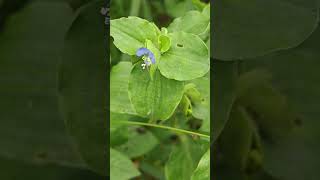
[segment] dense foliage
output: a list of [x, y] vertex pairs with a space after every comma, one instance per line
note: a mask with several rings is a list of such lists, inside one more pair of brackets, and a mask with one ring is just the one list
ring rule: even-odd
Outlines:
[[[112, 38], [110, 63], [112, 64], [110, 85], [111, 133], [110, 131], [111, 142], [110, 159], [111, 179], [117, 180], [128, 179], [136, 177], [147, 179], [188, 180], [186, 179], [201, 180], [210, 179], [210, 86], [210, 62], [208, 45], [210, 44], [210, 5], [199, 1], [187, 1], [183, 2], [173, 1], [114, 1], [111, 10], [110, 34]], [[120, 9], [131, 9], [129, 15]], [[175, 9], [170, 14], [170, 7]], [[161, 16], [168, 17], [164, 21]], [[130, 7], [123, 7], [129, 3]]]

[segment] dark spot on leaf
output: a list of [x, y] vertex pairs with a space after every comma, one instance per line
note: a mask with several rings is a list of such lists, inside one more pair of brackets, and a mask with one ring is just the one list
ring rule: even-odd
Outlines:
[[161, 120], [157, 120], [156, 123], [156, 124], [160, 124], [161, 122]]
[[170, 138], [171, 141], [174, 142], [178, 142], [179, 141], [179, 137], [176, 135], [171, 135]]
[[146, 129], [143, 127], [139, 127], [135, 129], [137, 130], [136, 131], [140, 134], [145, 134], [146, 133]]
[[177, 47], [183, 47], [183, 45], [181, 44], [177, 44]]

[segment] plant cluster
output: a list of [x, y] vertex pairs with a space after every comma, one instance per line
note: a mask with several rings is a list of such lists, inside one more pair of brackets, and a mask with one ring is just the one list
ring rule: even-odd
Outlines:
[[110, 31], [112, 42], [115, 48], [110, 60], [112, 65], [110, 84], [110, 96], [111, 124], [110, 133], [110, 157], [111, 179], [117, 180], [128, 179], [139, 176], [145, 178], [151, 178], [173, 180], [179, 179], [184, 180], [191, 179], [195, 180], [210, 179], [210, 86], [210, 56], [209, 52], [210, 34], [210, 5], [198, 1], [193, 2], [194, 10], [185, 11], [181, 17], [177, 17], [166, 27], [159, 28], [156, 24], [138, 16], [120, 16], [114, 19], [111, 11]]

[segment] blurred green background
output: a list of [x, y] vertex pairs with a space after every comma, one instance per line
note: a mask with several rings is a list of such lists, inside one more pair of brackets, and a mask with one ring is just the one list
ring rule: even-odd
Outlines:
[[[82, 71], [78, 69], [78, 73], [70, 74], [67, 67], [73, 58], [66, 60], [68, 48], [64, 46], [73, 46], [65, 42], [65, 37], [73, 36], [69, 29], [73, 26], [73, 22], [81, 12], [79, 8], [86, 4], [90, 0], [57, 0], [53, 1], [45, 0], [0, 0], [0, 7], [0, 113], [0, 164], [1, 168], [0, 179], [8, 180], [25, 179], [93, 179], [104, 179], [107, 172], [107, 159], [104, 155], [105, 150], [102, 146], [106, 138], [103, 134], [105, 128], [102, 122], [106, 123], [106, 116], [95, 121], [91, 120], [86, 127], [90, 132], [82, 131], [79, 124], [69, 117], [77, 114], [70, 99], [76, 96], [67, 95], [70, 91], [68, 86], [72, 86], [75, 95], [80, 91], [80, 87], [70, 83], [66, 86], [62, 84], [69, 81], [74, 82], [88, 69]], [[99, 25], [101, 34], [97, 34], [101, 41], [105, 41], [103, 31], [105, 27], [103, 17], [100, 13], [100, 8], [107, 2], [103, 1], [92, 1], [95, 12], [91, 12]], [[103, 64], [106, 64], [104, 50], [97, 49], [102, 57], [90, 56]], [[78, 101], [83, 101], [94, 107], [88, 100], [91, 92], [86, 91]], [[99, 133], [100, 138], [94, 138], [93, 131], [90, 127], [94, 126], [93, 122], [103, 130], [96, 129]], [[97, 149], [97, 145], [99, 150], [91, 151], [88, 155], [86, 147], [92, 147]], [[98, 83], [105, 83], [100, 89], [105, 89], [106, 84], [104, 79]], [[80, 119], [82, 124], [89, 120]], [[103, 101], [104, 92], [99, 98]], [[74, 50], [71, 54], [78, 54]], [[93, 157], [93, 153], [100, 157]], [[76, 67], [79, 63], [72, 64]], [[92, 114], [92, 109], [87, 112]], [[68, 113], [68, 118], [63, 117]], [[83, 27], [88, 26], [84, 22]], [[100, 65], [102, 70], [106, 68]], [[99, 104], [103, 110], [105, 107]], [[81, 136], [87, 136], [89, 140]]]
[[213, 28], [213, 46], [211, 50], [213, 61], [213, 87], [212, 91], [214, 100], [213, 123], [218, 124], [213, 126], [213, 132], [219, 132], [219, 136], [214, 142], [214, 151], [213, 178], [229, 180], [299, 180], [303, 179], [310, 180], [320, 179], [319, 164], [320, 141], [318, 141], [320, 124], [318, 120], [319, 112], [319, 94], [318, 82], [320, 75], [318, 71], [320, 50], [319, 41], [319, 3], [314, 0], [302, 1], [298, 0], [278, 1], [238, 1], [226, 0], [214, 2], [212, 12]]

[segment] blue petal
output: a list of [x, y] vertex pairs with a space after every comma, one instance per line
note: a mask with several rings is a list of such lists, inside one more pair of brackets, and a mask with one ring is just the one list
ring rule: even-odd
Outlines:
[[153, 65], [154, 63], [155, 65], [155, 58], [154, 54], [150, 51], [148, 56], [150, 59]]
[[150, 51], [146, 48], [140, 48], [136, 51], [136, 55], [139, 57], [144, 56], [142, 55], [147, 55]]

